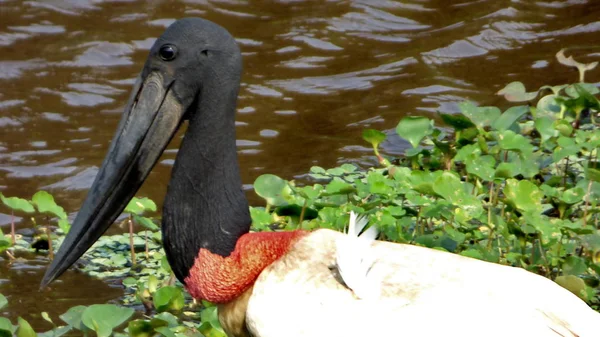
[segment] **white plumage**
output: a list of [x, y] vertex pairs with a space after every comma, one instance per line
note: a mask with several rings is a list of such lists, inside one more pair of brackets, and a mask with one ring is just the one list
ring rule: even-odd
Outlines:
[[[259, 337], [326, 337], [393, 336], [427, 337], [432, 336], [457, 337], [554, 337], [563, 336], [600, 337], [600, 314], [592, 310], [579, 298], [550, 280], [519, 268], [499, 265], [436, 250], [410, 245], [373, 241], [377, 233], [370, 229], [360, 236], [358, 234], [366, 224], [365, 220], [352, 216], [348, 234], [323, 229], [314, 231], [296, 243], [288, 253], [265, 269], [255, 283], [246, 308], [246, 324], [251, 335]], [[337, 266], [343, 282], [336, 276], [332, 266]]]

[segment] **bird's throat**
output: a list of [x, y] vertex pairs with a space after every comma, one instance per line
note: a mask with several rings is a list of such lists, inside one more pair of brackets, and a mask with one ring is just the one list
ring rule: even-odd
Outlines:
[[201, 248], [189, 275], [185, 280], [186, 288], [194, 298], [207, 300], [214, 303], [227, 303], [239, 296], [252, 286], [259, 274], [268, 266], [287, 252], [296, 241], [309, 232], [299, 230], [290, 232], [271, 232], [247, 233], [239, 238], [234, 251], [227, 257], [212, 253], [207, 249]]

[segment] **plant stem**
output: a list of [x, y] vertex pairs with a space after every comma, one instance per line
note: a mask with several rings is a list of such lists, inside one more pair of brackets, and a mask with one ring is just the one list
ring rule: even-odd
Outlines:
[[298, 228], [296, 229], [302, 229], [302, 223], [304, 219], [305, 213], [307, 207], [308, 199], [305, 199], [301, 212], [300, 217], [299, 216]]
[[129, 232], [130, 246], [130, 250], [132, 265], [136, 266], [136, 261], [134, 245], [133, 234], [133, 222], [132, 217], [133, 216], [129, 215], [128, 224], [129, 222]]
[[149, 254], [148, 239], [148, 230], [145, 230], [145, 256], [147, 260], [149, 258]]
[[14, 246], [16, 243], [15, 224], [14, 223], [14, 212], [15, 211], [11, 210], [11, 235], [12, 245]]
[[564, 170], [563, 181], [563, 187], [566, 188], [566, 185], [567, 175], [569, 167], [569, 158], [567, 158]]
[[54, 259], [53, 245], [52, 242], [51, 233], [50, 229], [46, 226], [44, 229], [47, 236], [48, 246], [49, 259], [52, 260]]
[[582, 220], [582, 226], [585, 226], [587, 223], [587, 219], [589, 207], [590, 198], [592, 183], [594, 181], [590, 180], [588, 184], [587, 193], [586, 193], [584, 210], [584, 214]]
[[11, 253], [9, 252], [11, 251], [7, 250], [5, 251], [10, 260], [12, 261], [16, 259], [14, 255]]

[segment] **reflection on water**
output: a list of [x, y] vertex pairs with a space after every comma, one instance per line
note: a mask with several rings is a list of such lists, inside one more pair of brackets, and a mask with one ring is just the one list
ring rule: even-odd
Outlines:
[[[245, 72], [239, 100], [238, 145], [245, 188], [260, 174], [268, 172], [288, 178], [302, 178], [312, 165], [331, 166], [347, 162], [363, 165], [375, 163], [370, 148], [359, 136], [365, 127], [392, 131], [401, 116], [458, 112], [456, 103], [466, 99], [502, 106], [504, 100], [492, 94], [508, 82], [519, 79], [529, 87], [562, 83], [576, 79], [576, 73], [556, 64], [553, 54], [567, 46], [580, 61], [598, 60], [599, 51], [584, 47], [598, 45], [600, 2], [591, 0], [541, 1], [491, 0], [467, 1], [427, 0], [386, 1], [382, 0], [342, 1], [253, 1], [249, 3], [226, 0], [147, 1], [55, 0], [0, 0], [0, 189], [4, 194], [28, 197], [41, 188], [50, 190], [73, 217], [92, 181], [107, 148], [131, 86], [154, 39], [176, 18], [201, 15], [226, 27], [237, 38], [243, 52]], [[41, 257], [22, 266], [9, 268], [0, 260], [0, 291], [8, 295], [12, 303], [9, 316], [24, 315], [41, 325], [41, 319], [31, 316], [43, 307], [35, 294], [45, 260]], [[111, 288], [72, 273], [54, 286], [62, 302], [43, 308], [59, 314], [74, 303], [103, 302], [119, 293]], [[161, 201], [180, 137], [176, 138], [139, 193]], [[388, 154], [400, 154], [407, 145], [396, 137], [382, 145]], [[0, 225], [5, 232], [11, 216], [0, 215]], [[598, 70], [587, 78], [599, 82]], [[31, 226], [24, 219], [18, 226]]]

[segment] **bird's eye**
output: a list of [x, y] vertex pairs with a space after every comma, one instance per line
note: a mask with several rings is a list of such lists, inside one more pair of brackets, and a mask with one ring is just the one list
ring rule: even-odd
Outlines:
[[168, 45], [163, 45], [159, 50], [159, 56], [162, 60], [166, 61], [170, 61], [176, 58], [177, 54], [177, 50], [175, 46], [167, 44]]

